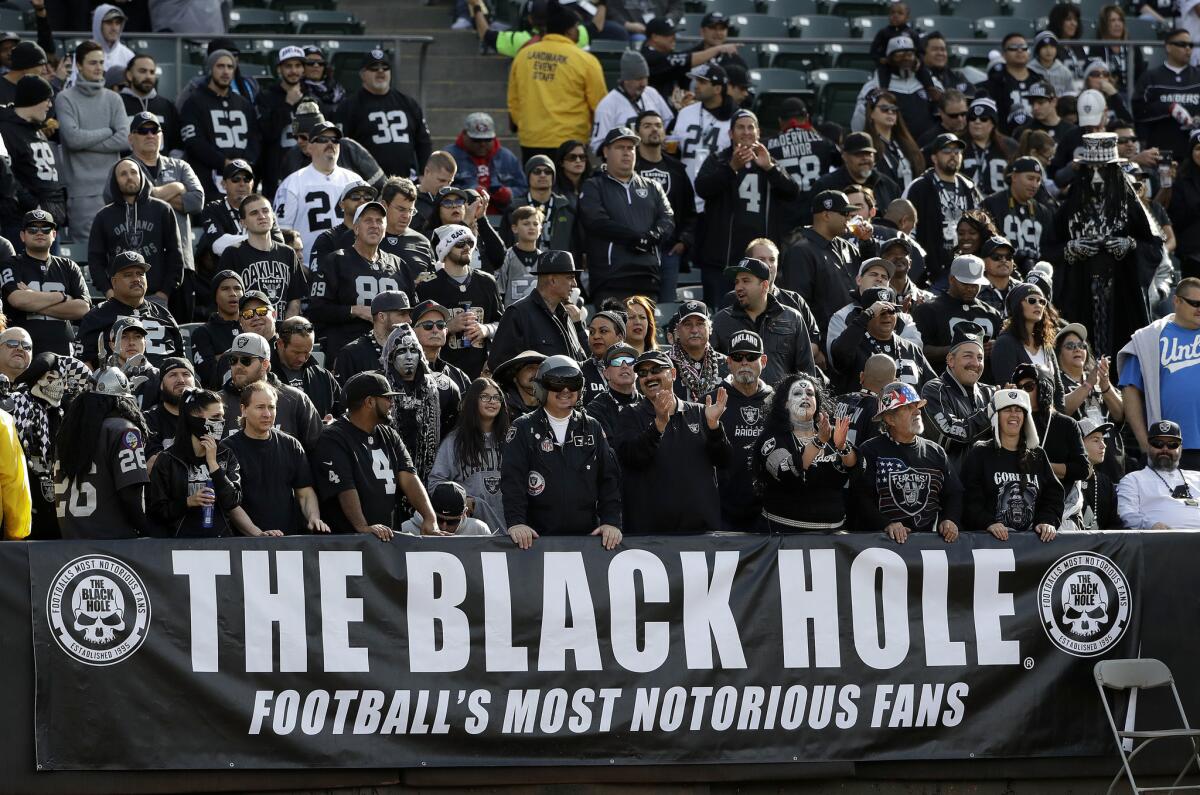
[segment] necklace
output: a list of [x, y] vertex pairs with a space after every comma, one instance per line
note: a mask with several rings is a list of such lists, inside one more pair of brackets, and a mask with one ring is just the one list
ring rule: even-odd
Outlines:
[[[1151, 472], [1159, 479], [1170, 494], [1170, 496], [1174, 498], [1174, 491], [1165, 478], [1155, 469], [1151, 468]], [[1188, 489], [1186, 478], [1184, 478], [1183, 488]], [[1188, 496], [1190, 497], [1190, 492]]]

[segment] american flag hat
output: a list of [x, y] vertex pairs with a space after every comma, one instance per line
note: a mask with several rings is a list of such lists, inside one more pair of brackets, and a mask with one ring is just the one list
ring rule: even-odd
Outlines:
[[925, 405], [926, 401], [921, 398], [913, 386], [902, 382], [892, 382], [883, 389], [880, 398], [879, 409], [873, 419], [878, 421], [883, 414], [906, 405], [915, 404], [919, 407]]

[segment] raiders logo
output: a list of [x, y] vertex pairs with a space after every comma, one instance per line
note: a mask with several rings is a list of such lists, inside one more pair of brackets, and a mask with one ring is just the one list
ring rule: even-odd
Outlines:
[[539, 472], [535, 471], [531, 471], [528, 476], [527, 489], [529, 496], [536, 497], [543, 493], [546, 483], [544, 476]]
[[500, 477], [496, 476], [486, 476], [484, 479], [484, 484], [486, 491], [490, 494], [495, 494], [499, 492], [500, 486]]
[[760, 452], [764, 455], [770, 453], [776, 446], [776, 440], [773, 438], [769, 438], [761, 445]]
[[515, 426], [509, 428], [505, 438], [505, 442], [508, 443], [512, 441], [516, 437], [517, 433], [517, 429]]
[[688, 427], [691, 432], [695, 434], [699, 434], [699, 423], [687, 423]]
[[762, 409], [758, 406], [742, 406], [740, 409], [740, 414], [744, 422], [750, 425], [757, 425], [762, 417]]
[[1101, 654], [1119, 641], [1128, 627], [1132, 606], [1132, 599], [1128, 580], [1120, 568], [1108, 557], [1091, 552], [1081, 551], [1063, 556], [1050, 567], [1040, 582], [1037, 599], [1043, 626], [1050, 640], [1061, 650], [1075, 657], [1094, 657]]
[[647, 198], [649, 191], [646, 187], [638, 187], [633, 191], [639, 198], [643, 199]]
[[891, 473], [888, 477], [887, 482], [889, 493], [897, 507], [909, 516], [916, 516], [925, 509], [930, 493], [931, 477], [928, 473], [914, 470], [903, 471]]
[[112, 665], [135, 653], [145, 640], [150, 624], [151, 610], [145, 586], [139, 575], [121, 561], [109, 556], [94, 555], [77, 558], [64, 566], [53, 579], [47, 593], [46, 606], [48, 620], [58, 645], [70, 656], [87, 665], [98, 666]]

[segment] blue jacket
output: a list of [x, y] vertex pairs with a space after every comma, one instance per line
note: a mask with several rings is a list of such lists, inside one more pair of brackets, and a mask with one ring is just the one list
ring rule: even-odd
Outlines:
[[491, 197], [489, 209], [494, 206], [497, 212], [502, 212], [512, 200], [514, 195], [527, 192], [528, 184], [521, 162], [514, 153], [501, 145], [498, 139], [494, 139], [492, 148], [486, 158], [476, 158], [469, 154], [462, 145], [464, 137], [461, 133], [455, 143], [446, 147], [446, 151], [455, 159], [458, 169], [453, 182], [454, 186], [462, 188], [476, 188], [482, 186]]

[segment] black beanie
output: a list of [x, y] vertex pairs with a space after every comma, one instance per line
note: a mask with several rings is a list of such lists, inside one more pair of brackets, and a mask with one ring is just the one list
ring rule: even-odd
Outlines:
[[53, 90], [50, 84], [43, 77], [32, 75], [26, 75], [19, 80], [15, 88], [14, 107], [30, 107], [52, 98]]

